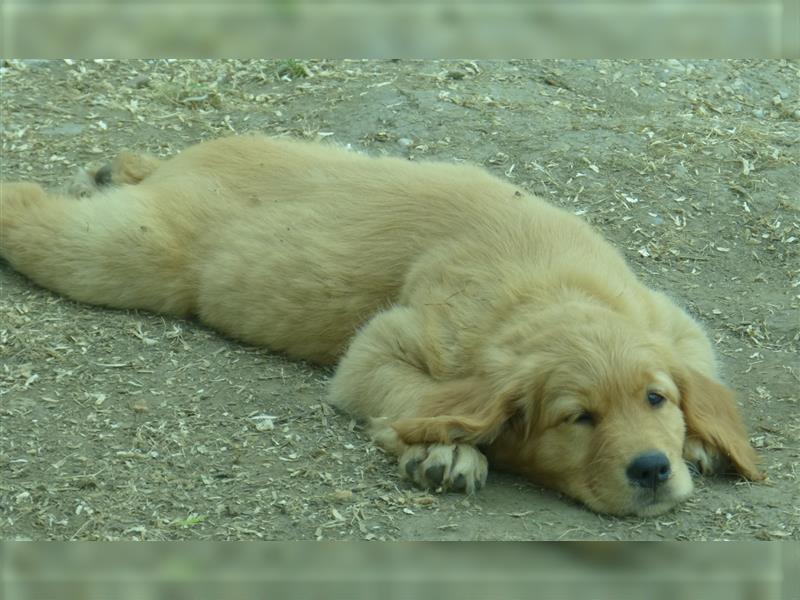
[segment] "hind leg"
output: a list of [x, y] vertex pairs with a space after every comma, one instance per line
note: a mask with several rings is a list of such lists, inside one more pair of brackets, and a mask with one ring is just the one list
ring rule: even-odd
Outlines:
[[75, 197], [87, 197], [106, 187], [124, 185], [136, 185], [148, 177], [158, 168], [162, 161], [154, 156], [123, 151], [111, 162], [99, 167], [91, 167], [79, 170], [65, 188], [66, 194]]
[[13, 218], [21, 211], [29, 210], [37, 204], [41, 202], [46, 196], [46, 192], [40, 185], [26, 182], [12, 183], [0, 182], [0, 217], [0, 223], [5, 224], [9, 224], [13, 222]]
[[190, 312], [194, 294], [187, 262], [190, 252], [175, 241], [175, 235], [152, 208], [153, 203], [149, 191], [138, 187], [125, 187], [80, 201], [49, 193], [34, 183], [0, 183], [0, 255], [13, 267], [40, 285], [80, 301], [120, 308], [139, 308], [182, 315]]

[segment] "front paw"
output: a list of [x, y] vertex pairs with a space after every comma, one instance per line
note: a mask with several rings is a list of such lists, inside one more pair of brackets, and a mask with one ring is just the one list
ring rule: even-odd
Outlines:
[[426, 489], [461, 492], [472, 494], [484, 486], [488, 472], [488, 462], [485, 456], [473, 446], [465, 444], [415, 444], [408, 447], [399, 459], [400, 472], [420, 487]]
[[683, 450], [683, 457], [693, 472], [703, 475], [710, 475], [728, 470], [730, 464], [727, 458], [723, 455], [714, 447], [696, 437], [688, 437], [685, 442]]

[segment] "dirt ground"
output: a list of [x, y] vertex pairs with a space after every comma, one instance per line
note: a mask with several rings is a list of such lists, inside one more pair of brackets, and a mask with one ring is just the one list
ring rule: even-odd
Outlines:
[[123, 147], [167, 156], [198, 140], [249, 130], [327, 141], [370, 153], [474, 162], [588, 219], [621, 247], [645, 282], [670, 293], [706, 326], [719, 351], [725, 378], [736, 390], [769, 481], [759, 485], [728, 479], [699, 479], [695, 497], [670, 514], [648, 519], [604, 517], [515, 476], [491, 473], [487, 488], [474, 497], [418, 491], [397, 476], [395, 464], [372, 445], [356, 423], [323, 403], [329, 372], [226, 339], [193, 322], [75, 304], [35, 286], [2, 263], [0, 269], [0, 536], [5, 539], [113, 540], [122, 539], [309, 539], [450, 540], [615, 539], [636, 540], [800, 539], [800, 506], [798, 502], [800, 350], [800, 62], [713, 62], [668, 60], [651, 62], [431, 61], [124, 61], [7, 61], [0, 63], [2, 178], [61, 186], [80, 165], [109, 159]]

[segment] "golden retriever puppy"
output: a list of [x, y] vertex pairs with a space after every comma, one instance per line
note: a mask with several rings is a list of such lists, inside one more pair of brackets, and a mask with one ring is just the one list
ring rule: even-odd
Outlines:
[[5, 183], [0, 196], [0, 253], [14, 267], [38, 283], [82, 302], [196, 317], [230, 336], [319, 364], [339, 364], [330, 386], [330, 402], [368, 422], [375, 440], [398, 456], [402, 473], [423, 487], [473, 492], [484, 484], [489, 464], [521, 474], [574, 497], [596, 511], [650, 516], [668, 510], [690, 495], [693, 486], [686, 460], [706, 473], [727, 464], [749, 479], [762, 479], [732, 393], [718, 380], [712, 346], [699, 326], [664, 295], [640, 284], [619, 253], [580, 219], [474, 167], [369, 157], [327, 146], [243, 136], [201, 143], [166, 161], [126, 154], [92, 176], [88, 198], [77, 199], [46, 192], [33, 183]]

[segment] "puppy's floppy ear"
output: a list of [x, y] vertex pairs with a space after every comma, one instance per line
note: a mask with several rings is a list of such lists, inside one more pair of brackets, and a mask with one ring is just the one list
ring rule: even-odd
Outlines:
[[764, 476], [757, 467], [758, 457], [751, 445], [732, 391], [721, 383], [692, 369], [685, 369], [677, 381], [682, 396], [681, 404], [689, 436], [694, 436], [715, 449], [723, 456], [729, 459], [739, 473], [750, 480], [763, 480]]
[[402, 419], [392, 423], [392, 427], [406, 444], [427, 443], [459, 443], [476, 444], [491, 443], [500, 432], [504, 424], [515, 412], [514, 400], [515, 396], [511, 389], [496, 391], [481, 377], [470, 377], [464, 379], [441, 383], [436, 391], [423, 398], [420, 407], [420, 416]]

